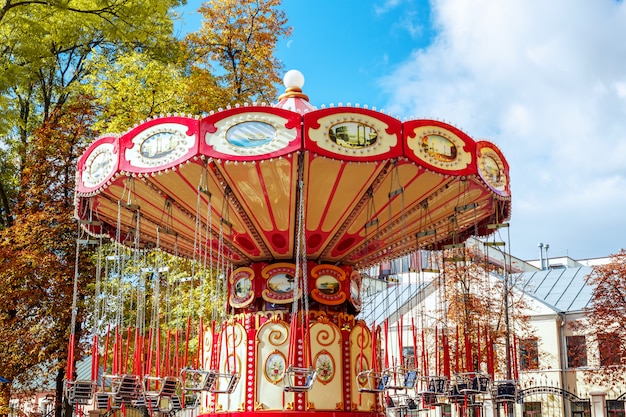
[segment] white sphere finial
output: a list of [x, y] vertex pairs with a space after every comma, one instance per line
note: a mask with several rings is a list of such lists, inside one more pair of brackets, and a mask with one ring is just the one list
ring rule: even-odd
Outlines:
[[301, 90], [304, 84], [304, 76], [300, 71], [296, 70], [289, 70], [284, 74], [283, 82], [286, 88], [296, 88]]

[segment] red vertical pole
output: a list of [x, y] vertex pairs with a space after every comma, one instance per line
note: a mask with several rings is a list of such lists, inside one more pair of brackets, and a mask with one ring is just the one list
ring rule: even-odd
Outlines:
[[198, 327], [198, 347], [197, 362], [195, 366], [198, 369], [204, 369], [204, 341], [203, 320], [200, 316]]
[[185, 347], [183, 359], [183, 367], [187, 367], [188, 363], [189, 342], [190, 336], [191, 319], [189, 315], [187, 318], [187, 322], [185, 336]]
[[450, 378], [451, 374], [450, 364], [451, 360], [450, 355], [450, 351], [449, 340], [447, 334], [444, 334], [442, 330], [442, 339], [444, 350], [444, 375], [449, 378]]
[[73, 381], [74, 367], [74, 354], [75, 336], [73, 332], [70, 335], [68, 343], [68, 361], [66, 371], [66, 379], [69, 381]]
[[[154, 337], [153, 330], [154, 329], [150, 328], [148, 333], [147, 350], [146, 362], [144, 372], [145, 375], [149, 375], [152, 373], [153, 365], [153, 352], [152, 345], [153, 347]], [[155, 373], [156, 377], [157, 376], [159, 375]]]
[[414, 348], [413, 357], [413, 363], [415, 368], [419, 367], [418, 366], [418, 347], [416, 329], [414, 321], [414, 317], [411, 317], [411, 330], [413, 342], [413, 350]]
[[434, 365], [436, 371], [434, 372], [438, 375], [439, 375], [441, 371], [440, 366], [440, 353], [439, 348], [440, 350], [439, 335], [438, 326], [435, 326], [434, 333], [435, 331], [435, 361]]
[[481, 371], [480, 367], [481, 365], [481, 336], [480, 325], [478, 325], [477, 328], [477, 363], [478, 369], [475, 370], [477, 371]]
[[460, 347], [459, 328], [457, 324], [455, 327], [455, 372], [458, 373], [460, 372], [459, 366], [461, 365], [459, 363], [460, 359], [460, 352], [459, 345]]
[[91, 375], [91, 379], [92, 381], [96, 381], [98, 377], [99, 362], [99, 358], [98, 343], [99, 345], [98, 336], [94, 335], [93, 339], [92, 348], [92, 360]]

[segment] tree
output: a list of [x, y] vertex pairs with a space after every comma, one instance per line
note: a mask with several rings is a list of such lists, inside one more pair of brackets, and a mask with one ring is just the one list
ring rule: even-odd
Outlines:
[[[221, 20], [216, 13], [210, 23], [218, 34], [237, 33], [237, 41], [227, 45], [207, 45], [192, 54], [173, 36], [171, 9], [184, 1], [110, 0], [99, 2], [80, 0], [35, 2], [28, 0], [6, 0], [0, 8], [0, 166], [0, 285], [4, 286], [0, 298], [0, 346], [7, 354], [0, 359], [0, 374], [10, 378], [39, 376], [28, 372], [34, 365], [56, 361], [57, 399], [61, 398], [68, 336], [72, 315], [72, 281], [76, 276], [80, 281], [78, 296], [79, 308], [90, 293], [88, 282], [93, 275], [94, 264], [88, 261], [90, 250], [80, 251], [78, 270], [75, 276], [77, 226], [73, 220], [74, 177], [77, 158], [88, 143], [99, 134], [98, 129], [123, 131], [145, 118], [167, 112], [189, 112], [226, 105], [245, 99], [273, 95], [279, 63], [271, 57], [277, 37], [288, 32], [282, 13], [273, 14], [278, 1], [242, 2], [242, 10], [234, 3], [213, 3], [215, 7], [229, 4], [234, 13], [249, 14], [247, 19]], [[228, 65], [209, 71], [208, 57], [217, 58], [210, 50], [232, 55]], [[80, 311], [74, 331], [79, 341], [84, 327], [84, 307]], [[0, 394], [0, 406], [9, 404], [7, 391]], [[256, 71], [268, 73], [259, 81]], [[61, 410], [57, 400], [57, 415]]]
[[[81, 152], [84, 138], [89, 136], [89, 126], [92, 121], [87, 100], [83, 99], [67, 107], [63, 113], [56, 111], [49, 117], [45, 125], [34, 131], [30, 150], [24, 161], [14, 223], [0, 234], [0, 257], [2, 264], [0, 271], [0, 284], [3, 289], [0, 295], [0, 348], [3, 352], [0, 362], [0, 368], [5, 377], [19, 380], [23, 386], [29, 386], [29, 379], [35, 376], [28, 372], [35, 364], [48, 364], [52, 379], [59, 381], [59, 391], [63, 378], [62, 366], [67, 355], [67, 344], [71, 314], [75, 260], [75, 247], [76, 225], [72, 218], [72, 199], [74, 183], [74, 167]], [[79, 269], [84, 272], [81, 288], [92, 274], [87, 274], [91, 265], [84, 256], [80, 261]], [[2, 392], [2, 405], [8, 404], [8, 390]]]
[[196, 111], [205, 111], [212, 108], [215, 104], [230, 105], [253, 101], [272, 102], [276, 94], [276, 84], [280, 82], [282, 65], [273, 55], [277, 41], [282, 37], [291, 36], [291, 28], [286, 26], [287, 21], [284, 11], [276, 10], [281, 0], [209, 0], [200, 7], [199, 12], [203, 15], [204, 23], [199, 32], [190, 34], [187, 38], [192, 61], [191, 79], [189, 96]]
[[576, 330], [582, 330], [594, 341], [593, 345], [595, 349], [590, 349], [590, 353], [595, 351], [599, 367], [585, 371], [588, 381], [603, 383], [624, 381], [624, 370], [626, 366], [626, 330], [623, 325], [626, 319], [626, 250], [623, 249], [610, 257], [610, 263], [594, 266], [588, 278], [588, 283], [593, 289], [590, 306], [585, 312], [584, 324], [576, 326]]
[[444, 272], [439, 275], [438, 282], [441, 289], [442, 303], [445, 307], [445, 314], [442, 315], [443, 325], [446, 329], [450, 353], [449, 363], [454, 372], [487, 372], [500, 375], [503, 379], [511, 379], [515, 371], [514, 352], [507, 352], [507, 343], [511, 343], [517, 333], [529, 332], [529, 319], [523, 312], [527, 306], [522, 297], [514, 292], [510, 274], [494, 263], [478, 247], [465, 246], [444, 250], [442, 261]]
[[[112, 61], [130, 51], [140, 51], [154, 57], [165, 56], [173, 43], [170, 8], [180, 4], [180, 0], [172, 0], [155, 3], [144, 0], [94, 2], [87, 0], [53, 1], [42, 2], [7, 0], [0, 9], [0, 140], [2, 172], [0, 176], [0, 257], [0, 283], [4, 286], [0, 298], [0, 324], [3, 354], [0, 364], [0, 373], [7, 378], [34, 378], [40, 376], [27, 371], [37, 364], [56, 364], [57, 400], [61, 394], [71, 314], [77, 226], [73, 220], [73, 196], [76, 160], [84, 147], [95, 135], [90, 127], [95, 121], [90, 97], [84, 95], [83, 88], [86, 78], [95, 69], [91, 57], [96, 53], [109, 57]], [[84, 262], [81, 256], [79, 267], [80, 277], [88, 277], [93, 265]], [[8, 384], [1, 384], [0, 407], [8, 406]], [[81, 284], [79, 298], [83, 297], [87, 286]], [[57, 401], [56, 413], [62, 411]]]

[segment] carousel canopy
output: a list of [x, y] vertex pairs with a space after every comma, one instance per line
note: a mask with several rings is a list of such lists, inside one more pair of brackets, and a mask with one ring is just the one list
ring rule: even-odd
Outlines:
[[286, 91], [275, 106], [247, 105], [224, 109], [201, 118], [169, 115], [145, 121], [121, 136], [103, 136], [90, 145], [78, 162], [75, 214], [89, 234], [106, 236], [130, 246], [155, 247], [194, 259], [202, 253], [240, 265], [263, 261], [292, 260], [300, 256], [320, 262], [342, 264], [362, 268], [423, 248], [434, 249], [492, 232], [490, 225], [505, 222], [510, 216], [509, 168], [498, 147], [486, 141], [475, 141], [459, 129], [437, 120], [400, 120], [372, 109], [345, 106], [315, 109], [302, 92], [303, 78], [296, 70], [285, 75]]

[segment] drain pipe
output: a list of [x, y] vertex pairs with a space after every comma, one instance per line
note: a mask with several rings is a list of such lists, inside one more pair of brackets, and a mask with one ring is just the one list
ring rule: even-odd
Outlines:
[[[565, 391], [567, 388], [566, 382], [567, 382], [566, 374], [567, 362], [567, 347], [565, 333], [566, 317], [564, 312], [558, 312], [559, 321], [560, 355], [560, 360], [561, 364], [560, 368], [560, 382], [561, 388]], [[569, 415], [568, 413], [569, 403], [563, 397], [562, 402], [563, 412], [563, 416]]]

